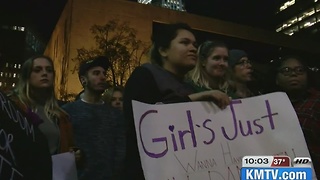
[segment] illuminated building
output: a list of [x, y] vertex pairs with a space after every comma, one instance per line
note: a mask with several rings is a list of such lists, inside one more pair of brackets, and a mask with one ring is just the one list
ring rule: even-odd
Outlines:
[[152, 0], [138, 0], [138, 3], [146, 4], [150, 4]]
[[276, 14], [277, 23], [276, 32], [280, 32], [291, 36], [294, 35], [308, 37], [306, 36], [314, 37], [319, 34], [320, 28], [320, 1], [316, 0], [287, 0], [280, 3], [278, 7]]
[[138, 0], [139, 3], [146, 4], [150, 4], [163, 7], [165, 8], [181, 11], [186, 11], [184, 6], [184, 2], [181, 0]]
[[25, 41], [25, 37], [26, 35], [25, 30], [26, 30], [24, 26], [14, 25], [8, 25], [7, 23], [3, 23], [0, 27], [0, 62], [0, 88], [2, 91], [6, 91], [10, 90], [15, 87], [16, 83], [18, 82], [21, 65], [24, 59], [23, 60]]

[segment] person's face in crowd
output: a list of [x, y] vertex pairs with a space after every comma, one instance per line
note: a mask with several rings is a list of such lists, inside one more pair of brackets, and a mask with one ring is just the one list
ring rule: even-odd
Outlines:
[[114, 91], [111, 98], [111, 105], [116, 108], [122, 110], [123, 106], [123, 96], [122, 92], [118, 91]]
[[284, 62], [283, 63], [281, 67], [279, 68], [276, 81], [277, 85], [283, 90], [287, 92], [297, 91], [306, 89], [307, 87], [307, 74], [306, 69], [298, 60], [294, 59], [289, 59]]
[[236, 81], [244, 83], [252, 81], [252, 71], [253, 73], [251, 61], [246, 57], [242, 57], [236, 64], [233, 69], [233, 74], [235, 78]]
[[87, 88], [92, 91], [95, 92], [102, 94], [105, 90], [107, 88], [106, 77], [106, 72], [102, 67], [98, 66], [96, 67], [90, 68], [87, 72], [87, 74], [85, 78], [84, 76], [82, 82], [85, 88]]
[[223, 77], [226, 74], [228, 66], [228, 49], [224, 47], [215, 47], [212, 51], [211, 55], [207, 58], [204, 65], [206, 71], [210, 77], [217, 78]]
[[54, 79], [54, 70], [52, 65], [49, 60], [48, 60], [45, 58], [36, 58], [33, 62], [32, 70], [30, 76], [29, 82], [31, 87], [38, 89], [46, 88], [50, 88], [53, 87]]
[[160, 49], [160, 53], [164, 59], [164, 67], [168, 66], [176, 68], [186, 72], [194, 68], [196, 64], [197, 60], [197, 55], [196, 53], [197, 49], [195, 43], [196, 45], [196, 40], [194, 35], [189, 31], [182, 29], [177, 31], [177, 35], [171, 42], [169, 48], [165, 49]]

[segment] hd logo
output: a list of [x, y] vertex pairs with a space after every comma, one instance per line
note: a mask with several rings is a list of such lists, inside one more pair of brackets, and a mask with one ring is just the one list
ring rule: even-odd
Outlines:
[[296, 157], [298, 158], [294, 158], [293, 163], [293, 167], [312, 167], [312, 162], [311, 158], [307, 157]]

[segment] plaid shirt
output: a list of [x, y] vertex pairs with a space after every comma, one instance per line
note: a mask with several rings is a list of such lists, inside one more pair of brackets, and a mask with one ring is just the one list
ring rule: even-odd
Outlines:
[[313, 162], [316, 173], [318, 178], [320, 178], [320, 92], [313, 89], [309, 89], [307, 96], [303, 99], [297, 101], [293, 101], [292, 103], [297, 114], [305, 137], [310, 154]]

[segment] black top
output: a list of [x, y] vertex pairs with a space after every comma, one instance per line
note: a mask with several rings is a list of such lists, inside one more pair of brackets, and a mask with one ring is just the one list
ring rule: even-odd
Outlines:
[[84, 154], [86, 159], [85, 168], [79, 171], [78, 180], [108, 180], [120, 175], [118, 173], [123, 171], [123, 167], [125, 154], [125, 125], [122, 112], [106, 104], [91, 104], [84, 102], [81, 100], [77, 100], [77, 101], [69, 103], [63, 106], [63, 109], [69, 114], [73, 126], [75, 142]]
[[14, 105], [5, 95], [0, 92], [0, 163], [0, 179], [31, 180], [48, 180], [52, 179], [52, 163], [47, 141], [45, 136], [41, 133], [36, 124], [32, 122], [32, 114], [25, 114]]
[[174, 76], [174, 75], [158, 66], [149, 64], [144, 64], [143, 66], [137, 67], [131, 75], [126, 84], [124, 94], [124, 111], [125, 117], [128, 122], [127, 138], [126, 161], [126, 179], [144, 180], [144, 177], [142, 169], [137, 145], [137, 141], [135, 128], [134, 123], [134, 119], [132, 107], [132, 100], [136, 100], [140, 102], [146, 103], [153, 104], [160, 102], [165, 103], [170, 103], [187, 102], [191, 101], [188, 95], [195, 92], [193, 88], [182, 80]]

